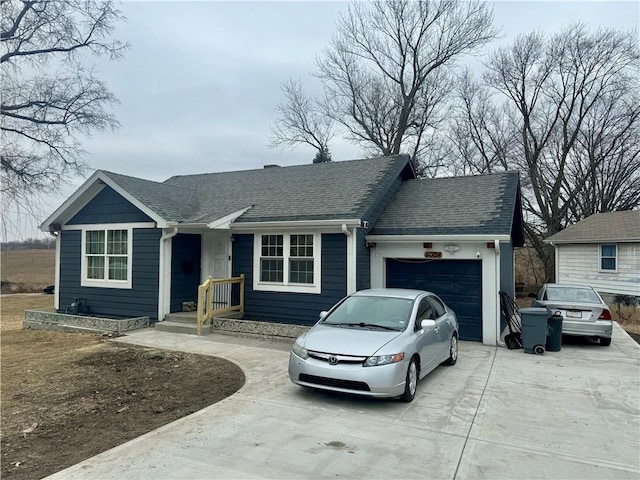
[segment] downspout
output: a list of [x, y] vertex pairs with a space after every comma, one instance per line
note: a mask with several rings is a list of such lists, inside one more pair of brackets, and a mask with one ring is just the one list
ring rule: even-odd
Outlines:
[[346, 252], [347, 254], [347, 265], [346, 294], [348, 295], [356, 291], [356, 252], [355, 237], [352, 232], [348, 229], [347, 225], [343, 223], [341, 226], [342, 231], [347, 238], [346, 240], [347, 246]]
[[559, 283], [559, 249], [553, 242], [549, 242], [549, 243], [554, 249], [554, 279], [555, 283]]
[[504, 348], [506, 345], [501, 339], [501, 320], [502, 314], [500, 306], [501, 305], [500, 300], [501, 271], [500, 264], [500, 247], [499, 240], [495, 239], [494, 242], [495, 257], [496, 279], [496, 288], [498, 303], [497, 327], [496, 336], [496, 344]]
[[163, 229], [163, 233], [161, 237], [161, 241], [164, 241], [168, 239], [172, 238], [177, 235], [178, 231], [178, 227], [174, 227], [167, 231], [167, 229]]
[[61, 241], [60, 236], [60, 232], [56, 232], [52, 230], [49, 230], [48, 233], [56, 239], [55, 246], [55, 255], [54, 278], [54, 307], [56, 311], [59, 309], [60, 300], [60, 256], [61, 258], [60, 245]]
[[159, 280], [158, 317], [158, 321], [164, 321], [164, 314], [169, 312], [170, 306], [170, 292], [171, 278], [170, 255], [167, 255], [168, 241], [177, 235], [178, 231], [178, 227], [173, 227], [169, 229], [165, 228], [160, 239]]

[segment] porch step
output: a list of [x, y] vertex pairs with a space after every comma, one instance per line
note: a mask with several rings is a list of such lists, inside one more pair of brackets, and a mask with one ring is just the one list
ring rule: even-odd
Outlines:
[[178, 323], [189, 324], [196, 325], [197, 320], [197, 316], [196, 312], [178, 312], [174, 313], [166, 314], [164, 322], [159, 322], [159, 324], [168, 321]]
[[[195, 321], [194, 323], [187, 323], [180, 321], [165, 320], [165, 321], [156, 323], [154, 326], [156, 330], [173, 333], [196, 335], [197, 333]], [[211, 326], [203, 326], [202, 332], [205, 336], [211, 332]]]

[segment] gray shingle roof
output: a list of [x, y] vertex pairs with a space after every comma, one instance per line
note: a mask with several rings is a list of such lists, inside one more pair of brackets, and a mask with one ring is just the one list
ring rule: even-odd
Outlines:
[[512, 226], [519, 193], [519, 177], [517, 172], [504, 172], [489, 175], [408, 180], [401, 185], [398, 192], [383, 213], [370, 234], [375, 235], [397, 234], [402, 235], [489, 235], [494, 234], [503, 235], [512, 233]]
[[316, 220], [360, 218], [407, 166], [409, 157], [400, 155], [379, 158], [241, 171], [178, 176], [174, 176], [161, 183], [105, 172], [121, 187], [166, 220], [187, 223], [209, 223], [245, 208], [252, 207], [235, 222]]
[[563, 243], [597, 243], [605, 241], [620, 242], [640, 242], [640, 210], [612, 212], [595, 214], [547, 238], [544, 242]]
[[107, 176], [128, 193], [163, 218], [170, 221], [176, 221], [187, 216], [197, 208], [198, 203], [196, 191], [192, 189], [180, 188], [171, 185], [114, 173], [113, 172], [103, 171]]

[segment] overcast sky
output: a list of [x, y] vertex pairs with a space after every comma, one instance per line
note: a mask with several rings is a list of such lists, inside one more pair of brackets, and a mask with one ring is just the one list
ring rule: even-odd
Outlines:
[[[97, 72], [121, 102], [114, 111], [122, 127], [115, 133], [96, 134], [84, 144], [91, 171], [101, 169], [162, 182], [171, 175], [261, 168], [266, 164], [292, 165], [312, 162], [315, 152], [311, 147], [299, 147], [291, 152], [268, 149], [270, 127], [275, 119], [275, 107], [282, 99], [280, 84], [290, 77], [301, 80], [312, 90], [314, 80], [309, 74], [315, 70], [314, 60], [328, 44], [339, 12], [346, 9], [348, 3], [317, 1], [278, 2], [268, 1], [256, 2], [174, 1], [124, 1], [120, 7], [127, 20], [117, 25], [114, 35], [132, 46], [120, 62], [99, 61]], [[516, 35], [534, 30], [554, 32], [577, 20], [593, 27], [637, 28], [640, 21], [640, 2], [635, 1], [502, 1], [494, 3], [495, 25], [502, 29], [503, 38], [488, 48], [513, 40]], [[330, 145], [334, 161], [360, 158], [360, 149], [336, 137]], [[40, 222], [53, 212], [85, 179], [78, 178], [64, 190], [63, 196], [48, 199]], [[33, 221], [23, 222], [21, 237], [40, 236]]]

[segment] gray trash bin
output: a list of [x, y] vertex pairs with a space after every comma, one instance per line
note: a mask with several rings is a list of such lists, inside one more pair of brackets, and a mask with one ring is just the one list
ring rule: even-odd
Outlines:
[[546, 350], [553, 352], [557, 352], [561, 350], [562, 344], [562, 329], [563, 319], [562, 315], [558, 312], [549, 311], [548, 314], [550, 315], [547, 320], [548, 330], [548, 334], [546, 342]]
[[546, 308], [531, 307], [520, 309], [522, 329], [522, 341], [525, 354], [526, 353], [544, 354], [545, 350], [545, 346], [547, 341], [547, 320], [549, 313]]

